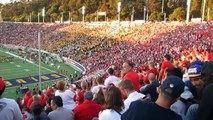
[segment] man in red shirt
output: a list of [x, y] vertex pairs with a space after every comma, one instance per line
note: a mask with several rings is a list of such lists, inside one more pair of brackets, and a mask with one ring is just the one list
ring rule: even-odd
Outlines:
[[154, 65], [154, 64], [155, 63], [150, 61], [148, 64], [149, 69], [146, 73], [146, 77], [145, 75], [144, 80], [146, 83], [148, 81], [148, 77], [150, 73], [152, 73], [156, 76], [158, 77], [159, 74], [157, 70]]
[[159, 73], [159, 80], [161, 80], [165, 78], [165, 71], [169, 68], [174, 67], [173, 63], [171, 61], [171, 56], [168, 54], [167, 53], [164, 57], [164, 60], [161, 65], [161, 69]]
[[139, 89], [139, 75], [134, 71], [133, 70], [133, 69], [135, 65], [134, 63], [130, 61], [127, 61], [123, 63], [123, 69], [121, 75], [122, 73], [122, 80], [131, 80], [133, 84], [135, 91], [138, 91]]
[[91, 99], [93, 99], [93, 95], [92, 92], [86, 92], [84, 93], [84, 97], [85, 101], [82, 104], [77, 106], [74, 110], [74, 112], [75, 120], [91, 120], [96, 117], [98, 117], [99, 112], [105, 109], [100, 105], [96, 103], [96, 102]]

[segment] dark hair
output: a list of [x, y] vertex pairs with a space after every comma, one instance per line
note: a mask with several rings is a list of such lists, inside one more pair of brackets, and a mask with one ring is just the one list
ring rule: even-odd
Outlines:
[[99, 76], [96, 78], [96, 82], [100, 84], [103, 83], [103, 78], [100, 76]]
[[168, 54], [167, 53], [164, 57], [169, 61], [171, 60], [171, 56]]
[[43, 110], [42, 106], [37, 102], [33, 102], [32, 107], [32, 113], [34, 117], [35, 120], [40, 120], [40, 115]]
[[125, 89], [132, 91], [134, 90], [134, 87], [132, 81], [128, 80], [124, 80], [119, 83], [119, 87], [124, 90]]
[[205, 62], [202, 67], [202, 70], [201, 75], [202, 81], [204, 81], [205, 86], [211, 83], [213, 83], [213, 69], [212, 71], [213, 65], [213, 61], [208, 61], [210, 62]]
[[182, 79], [183, 78], [183, 74], [181, 69], [180, 68], [172, 67], [170, 69], [169, 67], [166, 71], [167, 75], [167, 77], [170, 76], [176, 76]]
[[105, 99], [104, 98], [104, 94], [102, 88], [98, 89], [100, 90], [95, 94], [95, 96], [94, 100], [97, 104], [104, 105]]
[[128, 60], [123, 63], [126, 63], [132, 68], [136, 65], [131, 61]]
[[51, 100], [53, 99], [50, 98], [48, 100], [47, 98], [46, 104], [47, 102], [50, 106], [51, 104]]
[[110, 68], [106, 71], [111, 75], [115, 74], [114, 73], [114, 69], [112, 68]]
[[52, 102], [58, 106], [58, 107], [62, 107], [63, 106], [63, 102], [61, 97], [59, 96], [54, 96], [56, 97], [53, 97], [52, 101], [54, 101]]
[[124, 107], [124, 104], [122, 100], [122, 96], [120, 91], [119, 88], [118, 88], [114, 86], [110, 87], [109, 86], [105, 92], [104, 96], [105, 100], [105, 108], [108, 109], [112, 109], [116, 111], [121, 112]]
[[3, 92], [4, 94], [5, 88], [5, 84], [4, 86], [0, 91], [0, 96], [2, 96]]

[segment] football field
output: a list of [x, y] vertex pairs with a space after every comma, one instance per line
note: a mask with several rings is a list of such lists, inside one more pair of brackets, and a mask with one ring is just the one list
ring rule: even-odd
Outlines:
[[[8, 49], [6, 49], [0, 48], [0, 76], [2, 76], [4, 78], [7, 90], [6, 91], [7, 94], [4, 96], [14, 97], [16, 87], [17, 88], [22, 83], [26, 85], [30, 88], [32, 88], [34, 84], [37, 84], [39, 80], [39, 65], [33, 61], [27, 60], [20, 57], [14, 53], [9, 52]], [[50, 66], [47, 64], [42, 63], [41, 66], [41, 81], [47, 83], [47, 82], [51, 82], [56, 80], [63, 79], [68, 76], [76, 74], [76, 73], [79, 74], [79, 72], [77, 71], [72, 67], [63, 63], [58, 62], [54, 64], [56, 65], [54, 66]], [[67, 75], [60, 73], [61, 68], [62, 69], [68, 71], [69, 74], [65, 74]], [[10, 57], [14, 58], [11, 60], [5, 60], [5, 58], [9, 58]], [[45, 86], [43, 84], [44, 88], [45, 90]], [[60, 68], [58, 67], [55, 66], [60, 66]]]

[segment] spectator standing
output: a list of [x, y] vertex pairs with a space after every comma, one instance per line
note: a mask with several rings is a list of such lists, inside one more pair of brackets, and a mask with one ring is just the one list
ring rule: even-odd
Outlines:
[[108, 88], [107, 88], [104, 95], [105, 99], [105, 110], [103, 110], [99, 116], [99, 120], [119, 120], [121, 119], [121, 115], [123, 112], [124, 108], [124, 104], [122, 100], [122, 96], [120, 91], [117, 87], [113, 86]]
[[155, 102], [156, 101], [158, 97], [157, 88], [158, 86], [159, 88], [160, 84], [157, 80], [157, 78], [155, 74], [153, 73], [149, 73], [148, 78], [150, 84], [148, 84], [145, 86], [144, 87], [144, 88], [139, 91], [142, 93], [142, 94], [150, 96], [152, 101]]
[[48, 120], [47, 114], [44, 112], [41, 104], [37, 102], [33, 102], [32, 105], [32, 110], [31, 108], [32, 113], [30, 117], [29, 116], [28, 120]]
[[99, 112], [103, 110], [104, 109], [101, 105], [97, 104], [94, 100], [93, 102], [93, 96], [92, 92], [88, 92], [88, 91], [84, 93], [84, 97], [85, 101], [80, 105], [77, 106], [74, 110], [74, 112], [75, 120], [91, 120], [96, 117], [98, 117]]
[[169, 77], [165, 79], [165, 80], [162, 84], [158, 90], [159, 92], [159, 96], [156, 102], [155, 103], [151, 103], [143, 102], [140, 100], [136, 101], [131, 104], [129, 109], [122, 115], [121, 119], [124, 120], [182, 120], [181, 116], [170, 110], [170, 106], [175, 102], [184, 90], [184, 83], [179, 77], [173, 76], [169, 76]]
[[138, 93], [138, 92], [134, 90], [134, 87], [131, 81], [129, 80], [123, 80], [125, 81], [121, 81], [119, 85], [119, 88], [121, 88], [123, 94], [128, 98], [124, 100], [124, 103], [125, 111], [129, 109], [130, 104], [134, 101], [141, 99], [142, 99], [146, 96], [144, 94]]
[[75, 95], [76, 94], [69, 89], [66, 89], [65, 85], [66, 87], [66, 85], [65, 81], [59, 81], [58, 80], [57, 85], [58, 90], [56, 90], [55, 95], [56, 96], [60, 96], [63, 101], [63, 107], [68, 109], [73, 110], [76, 106], [76, 104], [74, 100], [73, 100]]
[[103, 78], [100, 76], [99, 75], [96, 79], [96, 81], [97, 85], [92, 87], [91, 91], [93, 94], [97, 94], [100, 89], [106, 89], [106, 87], [103, 82]]
[[140, 86], [139, 81], [139, 76], [133, 69], [135, 65], [134, 63], [130, 61], [127, 61], [123, 63], [122, 80], [131, 80], [133, 84], [135, 91], [138, 91], [139, 89], [139, 84]]
[[114, 84], [114, 85], [120, 82], [120, 79], [114, 75], [114, 69], [112, 68], [108, 68], [107, 72], [109, 76], [105, 79], [104, 84], [107, 88], [108, 87], [112, 84]]
[[162, 62], [161, 67], [159, 74], [159, 80], [163, 80], [165, 77], [165, 71], [169, 68], [174, 67], [174, 66], [171, 61], [171, 56], [168, 54], [167, 53], [164, 57], [164, 61]]
[[18, 105], [15, 100], [4, 98], [3, 99], [2, 95], [4, 92], [6, 86], [5, 85], [4, 81], [2, 77], [0, 77], [0, 119], [5, 120], [21, 120], [22, 116], [20, 109]]
[[53, 98], [51, 102], [51, 107], [53, 111], [48, 114], [49, 119], [52, 120], [74, 120], [74, 117], [73, 112], [68, 109], [67, 109], [63, 107], [63, 102], [61, 97], [60, 96], [57, 96], [53, 97]]

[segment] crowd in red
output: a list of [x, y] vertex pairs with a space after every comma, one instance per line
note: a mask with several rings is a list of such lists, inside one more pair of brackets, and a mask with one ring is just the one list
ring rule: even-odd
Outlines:
[[[100, 27], [102, 28], [79, 25], [54, 25], [22, 24], [0, 23], [1, 31], [0, 30], [1, 43], [6, 44], [10, 44], [33, 47], [36, 47], [37, 39], [37, 31], [41, 31], [44, 35], [42, 41], [44, 49], [57, 52], [62, 52], [62, 54], [76, 60], [86, 67], [89, 75], [99, 70], [106, 70], [112, 65], [114, 69], [114, 75], [122, 80], [131, 79], [135, 90], [138, 91], [140, 87], [138, 81], [136, 84], [134, 80], [140, 80], [148, 79], [147, 76], [150, 73], [155, 73], [158, 77], [158, 69], [163, 68], [161, 64], [163, 61], [163, 56], [166, 54], [170, 54], [173, 59], [172, 67], [183, 67], [196, 60], [205, 61], [213, 60], [213, 23], [197, 24], [192, 23], [187, 25], [184, 23], [149, 23], [142, 25], [129, 27], [119, 26], [115, 28], [111, 26]], [[43, 92], [38, 95], [38, 90], [33, 97], [30, 91], [26, 93], [26, 95], [23, 99], [23, 111], [24, 115], [23, 119], [27, 119], [31, 116], [29, 110], [34, 109], [33, 103], [37, 102], [41, 105], [46, 107], [45, 111], [49, 118], [53, 117], [49, 113], [55, 104], [56, 108], [62, 107], [56, 101], [62, 99], [63, 101], [63, 107], [70, 109], [70, 115], [75, 114], [70, 119], [82, 120], [88, 117], [87, 119], [93, 119], [94, 117], [98, 117], [98, 113], [102, 110], [107, 109], [113, 109], [109, 106], [111, 98], [109, 97], [119, 97], [119, 95], [115, 96], [111, 94], [116, 93], [117, 88], [115, 87], [113, 93], [105, 86], [104, 88], [104, 78], [93, 78], [93, 81], [82, 81], [79, 86], [77, 85], [68, 85], [63, 81], [59, 81], [55, 87]], [[96, 86], [102, 86], [108, 93], [99, 92], [91, 94], [89, 92]], [[148, 69], [148, 62], [154, 62], [153, 68], [155, 72], [151, 71], [150, 66]], [[107, 110], [100, 114], [99, 119], [107, 113]], [[62, 98], [54, 98], [54, 94], [59, 96]], [[87, 111], [93, 107], [97, 109], [90, 111]], [[49, 99], [53, 99], [53, 103], [48, 102]], [[89, 116], [84, 113], [93, 113]], [[95, 105], [93, 106], [88, 106], [88, 103]], [[32, 116], [36, 115], [31, 110]], [[159, 74], [162, 78], [162, 73]], [[133, 62], [136, 66], [134, 68]], [[120, 113], [122, 110], [118, 109]], [[85, 110], [83, 113], [79, 112]], [[122, 106], [117, 105], [122, 108]]]

